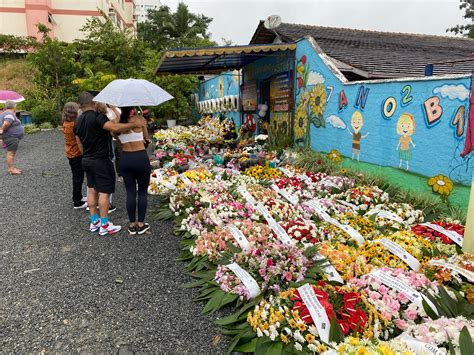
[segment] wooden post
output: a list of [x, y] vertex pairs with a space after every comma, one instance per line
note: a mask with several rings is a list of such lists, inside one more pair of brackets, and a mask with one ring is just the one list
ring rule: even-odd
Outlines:
[[463, 252], [468, 253], [474, 254], [474, 179], [471, 184], [470, 198], [469, 203], [467, 215], [463, 245]]

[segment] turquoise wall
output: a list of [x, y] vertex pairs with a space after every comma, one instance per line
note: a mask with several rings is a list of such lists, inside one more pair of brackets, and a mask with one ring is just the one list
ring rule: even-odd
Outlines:
[[[236, 70], [235, 72], [227, 72], [212, 78], [200, 83], [198, 91], [199, 101], [221, 98], [225, 96], [234, 95], [239, 95], [240, 90], [239, 83], [239, 74]], [[228, 118], [233, 120], [237, 128], [240, 126], [240, 111], [231, 111], [229, 112], [223, 112]]]
[[454, 76], [425, 79], [374, 81], [344, 83], [336, 70], [331, 70], [324, 54], [319, 55], [308, 38], [298, 42], [296, 51], [295, 102], [295, 138], [298, 145], [307, 145], [316, 151], [327, 152], [335, 149], [345, 156], [357, 159], [358, 151], [353, 148], [354, 126], [360, 134], [360, 160], [380, 165], [398, 167], [402, 158], [402, 168], [413, 172], [428, 176], [443, 174], [460, 183], [470, 184], [473, 176], [474, 164], [469, 158], [463, 159], [459, 156], [464, 147], [468, 120], [471, 88], [471, 77]]

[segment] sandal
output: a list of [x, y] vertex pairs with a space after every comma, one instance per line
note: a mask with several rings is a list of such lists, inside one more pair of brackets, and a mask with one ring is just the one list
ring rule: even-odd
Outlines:
[[18, 175], [22, 174], [22, 171], [18, 170], [12, 170], [7, 172], [11, 175]]

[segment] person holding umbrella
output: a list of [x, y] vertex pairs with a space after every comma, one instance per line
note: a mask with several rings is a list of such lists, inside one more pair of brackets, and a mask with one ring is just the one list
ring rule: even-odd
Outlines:
[[[146, 127], [141, 128], [137, 127], [128, 131], [122, 131], [118, 137], [122, 145], [122, 154], [120, 168], [127, 192], [127, 211], [129, 219], [129, 233], [133, 235], [145, 233], [150, 228], [149, 224], [144, 222], [147, 205], [147, 192], [151, 169], [148, 157], [145, 148], [145, 144], [149, 144], [148, 133]], [[121, 108], [121, 124], [131, 124], [144, 119], [137, 113], [136, 106], [157, 106], [174, 97], [158, 86], [145, 80], [133, 79], [123, 80], [119, 79], [111, 82], [95, 97], [93, 101], [101, 102]]]
[[2, 146], [7, 152], [6, 157], [8, 172], [11, 175], [18, 175], [22, 174], [22, 171], [14, 166], [16, 155], [19, 145], [20, 140], [24, 137], [24, 128], [19, 120], [16, 116], [16, 103], [12, 101], [5, 101], [5, 111], [0, 114], [0, 138], [3, 141]]
[[[108, 220], [109, 200], [109, 194], [115, 193], [115, 170], [112, 161], [112, 151], [111, 136], [108, 132], [121, 133], [126, 132], [136, 128], [143, 128], [147, 122], [143, 119], [138, 119], [131, 123], [124, 124], [111, 121], [104, 115], [95, 111], [95, 105], [92, 94], [83, 91], [79, 96], [79, 102], [82, 113], [75, 123], [74, 131], [79, 148], [83, 154], [82, 165], [86, 174], [88, 190], [87, 200], [90, 212], [90, 231], [93, 232], [99, 231], [100, 236], [115, 234], [121, 230], [121, 226], [115, 225]], [[99, 214], [97, 210], [97, 201], [99, 206]]]

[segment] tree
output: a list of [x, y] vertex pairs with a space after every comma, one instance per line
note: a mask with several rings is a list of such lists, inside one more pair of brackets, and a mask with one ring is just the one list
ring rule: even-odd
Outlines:
[[145, 52], [145, 46], [143, 42], [134, 38], [130, 31], [120, 31], [104, 13], [102, 17], [93, 17], [88, 19], [81, 31], [85, 33], [85, 39], [80, 40], [76, 40], [74, 44], [77, 56], [83, 70], [82, 74], [88, 76], [95, 75], [99, 73], [103, 75], [108, 74], [112, 74], [122, 78], [126, 78], [136, 76], [141, 69]]
[[149, 44], [154, 49], [159, 50], [174, 47], [178, 48], [216, 45], [209, 39], [210, 35], [207, 31], [212, 19], [201, 14], [195, 14], [190, 12], [187, 5], [180, 3], [174, 13], [168, 6], [162, 6], [156, 10], [149, 10], [148, 15], [148, 20], [138, 25], [138, 37]]
[[34, 70], [34, 89], [27, 94], [29, 108], [35, 117], [35, 109], [38, 114], [36, 116], [41, 118], [42, 121], [46, 120], [58, 124], [59, 122], [62, 105], [72, 97], [75, 93], [75, 88], [72, 82], [76, 77], [76, 74], [80, 67], [75, 58], [75, 54], [73, 46], [49, 37], [47, 33], [44, 33], [43, 42], [38, 48], [36, 52], [31, 53], [27, 56], [27, 60]]
[[459, 8], [464, 11], [464, 16], [462, 17], [472, 22], [470, 24], [462, 25], [458, 25], [454, 27], [450, 28], [445, 31], [452, 32], [456, 34], [461, 34], [470, 38], [474, 38], [474, 24], [473, 26], [474, 18], [474, 0], [460, 0]]

